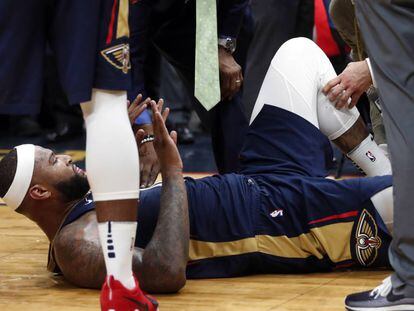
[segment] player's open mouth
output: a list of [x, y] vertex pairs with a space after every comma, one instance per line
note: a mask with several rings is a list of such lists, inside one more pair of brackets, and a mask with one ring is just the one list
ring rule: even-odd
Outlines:
[[73, 165], [73, 169], [76, 175], [77, 174], [82, 175], [86, 175], [86, 172], [75, 165]]

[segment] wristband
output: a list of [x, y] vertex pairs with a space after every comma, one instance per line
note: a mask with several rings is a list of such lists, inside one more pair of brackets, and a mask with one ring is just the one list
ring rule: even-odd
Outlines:
[[148, 111], [148, 109], [145, 109], [140, 116], [137, 117], [134, 123], [134, 124], [139, 125], [152, 124], [151, 117]]

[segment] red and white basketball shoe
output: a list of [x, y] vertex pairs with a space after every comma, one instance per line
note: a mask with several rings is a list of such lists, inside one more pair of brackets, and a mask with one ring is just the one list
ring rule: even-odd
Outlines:
[[103, 311], [158, 311], [158, 302], [152, 297], [143, 293], [136, 278], [134, 277], [136, 285], [135, 289], [130, 290], [126, 288], [118, 281], [113, 278], [113, 276], [107, 276], [102, 288], [100, 297], [101, 309]]

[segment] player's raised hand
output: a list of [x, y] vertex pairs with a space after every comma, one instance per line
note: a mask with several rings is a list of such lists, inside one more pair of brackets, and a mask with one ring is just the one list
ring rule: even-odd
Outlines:
[[155, 181], [159, 173], [160, 169], [157, 156], [152, 142], [148, 141], [143, 144], [141, 143], [147, 134], [152, 135], [153, 133], [152, 124], [144, 124], [140, 125], [134, 124], [137, 117], [150, 105], [151, 99], [149, 98], [143, 100], [143, 96], [139, 94], [132, 103], [128, 102], [128, 113], [131, 124], [137, 136], [135, 136], [139, 151], [140, 165], [140, 187], [145, 188], [151, 186]]
[[128, 103], [128, 114], [131, 125], [134, 124], [135, 120], [148, 107], [151, 100], [151, 98], [146, 98], [143, 102], [143, 98], [142, 94], [138, 94], [138, 96], [136, 97], [132, 103], [131, 104], [129, 100]]
[[170, 134], [165, 126], [165, 122], [168, 117], [169, 109], [162, 110], [163, 105], [163, 101], [161, 100], [156, 104], [155, 101], [151, 101], [151, 107], [153, 114], [153, 126], [155, 138], [154, 145], [158, 158], [161, 168], [161, 172], [164, 176], [167, 174], [173, 173], [182, 172], [183, 166], [181, 158], [176, 145], [177, 141], [177, 133], [173, 130]]

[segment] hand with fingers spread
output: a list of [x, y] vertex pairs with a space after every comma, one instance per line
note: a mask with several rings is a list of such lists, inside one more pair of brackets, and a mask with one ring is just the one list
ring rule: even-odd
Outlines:
[[150, 105], [151, 100], [152, 99], [148, 98], [142, 101], [143, 97], [140, 93], [135, 100], [130, 104], [128, 104], [128, 112], [130, 121], [136, 133], [136, 141], [138, 146], [140, 162], [140, 187], [145, 188], [153, 185], [158, 175], [160, 170], [160, 166], [158, 160], [152, 141], [148, 141], [144, 143], [141, 143], [146, 135], [153, 135], [153, 128], [152, 124], [148, 124], [138, 125], [133, 124], [137, 117]]
[[131, 125], [133, 125], [135, 121], [142, 113], [143, 112], [147, 109], [152, 98], [148, 98], [143, 101], [142, 102], [143, 97], [140, 93], [131, 104], [128, 100], [128, 114]]
[[221, 94], [222, 100], [231, 100], [235, 94], [239, 91], [241, 87], [243, 82], [243, 78], [241, 66], [236, 62], [232, 54], [227, 51], [223, 48], [219, 46], [219, 64], [220, 74]]
[[361, 95], [368, 90], [368, 89], [372, 84], [372, 77], [367, 62], [365, 61], [354, 62], [350, 62], [343, 72], [335, 78], [328, 82], [325, 86], [322, 91], [329, 99], [334, 104], [337, 109], [341, 109], [345, 107], [351, 108], [356, 105]]
[[183, 167], [182, 161], [177, 147], [177, 133], [173, 130], [170, 134], [165, 126], [165, 122], [167, 118], [169, 113], [169, 109], [162, 110], [163, 102], [159, 102], [157, 105], [154, 101], [151, 101], [151, 107], [153, 114], [153, 125], [155, 138], [154, 143], [155, 150], [157, 154], [159, 161], [163, 178], [171, 174], [182, 173]]

